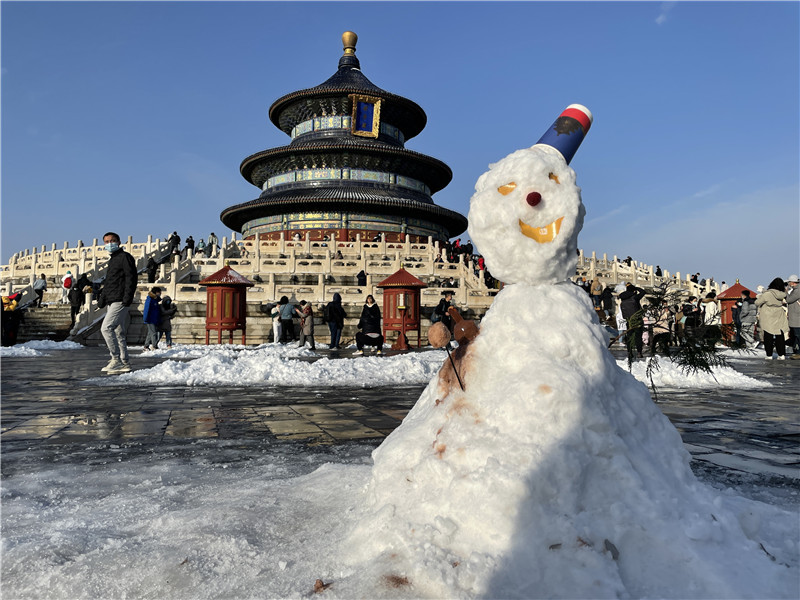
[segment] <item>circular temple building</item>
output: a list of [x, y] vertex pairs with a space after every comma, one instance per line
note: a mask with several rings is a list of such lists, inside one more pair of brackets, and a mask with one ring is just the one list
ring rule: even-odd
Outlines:
[[442, 161], [404, 148], [405, 142], [420, 133], [426, 125], [427, 117], [421, 107], [412, 101], [378, 88], [363, 75], [355, 53], [356, 33], [346, 32], [342, 37], [344, 51], [335, 74], [319, 86], [286, 94], [271, 105], [269, 116], [272, 123], [292, 138], [288, 145], [259, 152], [248, 157], [242, 162], [240, 170], [245, 179], [262, 191], [257, 199], [227, 208], [221, 214], [222, 223], [248, 239], [260, 234], [261, 240], [291, 239], [308, 233], [310, 239], [348, 241], [360, 235], [362, 240], [371, 240], [382, 233], [387, 241], [404, 241], [407, 234], [412, 242], [443, 241], [461, 234], [467, 228], [467, 219], [459, 213], [437, 206], [431, 197], [452, 180], [452, 170]]

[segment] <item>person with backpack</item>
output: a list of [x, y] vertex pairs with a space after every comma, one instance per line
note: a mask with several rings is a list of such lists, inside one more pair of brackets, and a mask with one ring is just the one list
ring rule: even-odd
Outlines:
[[73, 281], [73, 277], [71, 271], [68, 270], [62, 279], [62, 294], [60, 302], [63, 304], [69, 303], [68, 296], [69, 290], [71, 289]]
[[331, 337], [330, 349], [340, 349], [339, 345], [343, 328], [346, 313], [342, 306], [342, 299], [340, 293], [335, 293], [332, 301], [327, 304], [323, 310], [323, 317], [329, 328]]

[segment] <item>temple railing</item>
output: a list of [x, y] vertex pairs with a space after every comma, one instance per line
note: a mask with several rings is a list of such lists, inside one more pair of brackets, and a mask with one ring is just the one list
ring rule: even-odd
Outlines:
[[[186, 251], [161, 264], [155, 281], [176, 301], [205, 301], [205, 287], [197, 283], [227, 264], [257, 284], [248, 291], [248, 300], [274, 301], [282, 295], [319, 303], [331, 300], [334, 293], [341, 293], [345, 302], [360, 302], [367, 294], [382, 295], [376, 284], [402, 267], [428, 285], [422, 292], [422, 306], [436, 305], [444, 289], [452, 289], [456, 305], [480, 309], [490, 306], [497, 289], [486, 287], [484, 273], [473, 264], [471, 258], [462, 254], [454, 264], [444, 260], [442, 246], [430, 239], [425, 243], [377, 241], [311, 241], [307, 234], [304, 239], [242, 240], [233, 232], [229, 241], [225, 237], [213, 256]], [[15, 254], [7, 265], [0, 265], [0, 281], [4, 294], [23, 290], [28, 297], [33, 279], [43, 272], [48, 280], [47, 301], [56, 301], [61, 295], [61, 278], [69, 269], [76, 277], [85, 272], [94, 283], [104, 280], [108, 255], [96, 238], [89, 247], [79, 241], [75, 248], [68, 245], [34, 248]], [[680, 273], [655, 275], [654, 266], [634, 261], [629, 265], [616, 257], [587, 255], [579, 251], [574, 282], [584, 278], [590, 281], [597, 275], [605, 286], [615, 286], [625, 280], [643, 287], [667, 286], [697, 296], [720, 287], [714, 282], [702, 288]], [[167, 252], [167, 241], [148, 237], [145, 242], [134, 243], [130, 236], [122, 247], [136, 258], [138, 272], [142, 273], [151, 257], [160, 262]], [[358, 287], [355, 276], [362, 270], [368, 275], [366, 285]], [[140, 283], [138, 297], [143, 299], [150, 284]], [[451, 276], [455, 280], [452, 288], [445, 283]]]

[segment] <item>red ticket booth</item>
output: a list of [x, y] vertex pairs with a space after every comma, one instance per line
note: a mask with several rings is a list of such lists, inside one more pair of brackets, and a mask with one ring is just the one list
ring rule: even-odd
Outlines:
[[242, 345], [246, 344], [246, 289], [255, 285], [227, 265], [220, 270], [198, 283], [207, 287], [206, 338], [205, 344], [209, 345], [209, 332], [213, 330], [217, 331], [218, 343], [222, 343], [222, 331], [229, 331], [229, 343], [233, 343], [233, 331], [241, 328], [242, 336]]
[[[735, 284], [716, 296], [720, 303], [721, 321], [722, 325], [733, 325], [733, 317], [732, 310], [741, 298], [742, 291], [746, 290], [750, 291], [750, 297], [754, 299], [757, 297], [757, 293], [740, 284], [737, 278]], [[733, 337], [728, 329], [726, 337], [726, 341], [731, 341]], [[724, 330], [729, 328], [722, 328]]]
[[417, 337], [417, 347], [421, 347], [420, 290], [428, 286], [402, 268], [376, 285], [376, 287], [383, 289], [383, 335], [385, 340], [387, 331], [398, 331], [396, 342], [392, 345], [392, 349], [403, 350], [409, 349], [407, 332], [416, 331]]

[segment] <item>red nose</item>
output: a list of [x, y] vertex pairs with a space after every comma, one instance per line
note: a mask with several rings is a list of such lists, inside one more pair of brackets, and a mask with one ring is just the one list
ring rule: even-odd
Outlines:
[[537, 192], [530, 192], [526, 198], [527, 203], [532, 207], [535, 207], [541, 202], [542, 198], [541, 194]]

